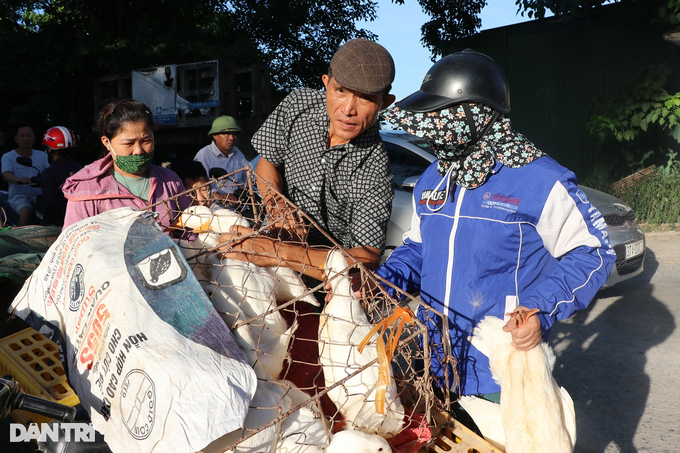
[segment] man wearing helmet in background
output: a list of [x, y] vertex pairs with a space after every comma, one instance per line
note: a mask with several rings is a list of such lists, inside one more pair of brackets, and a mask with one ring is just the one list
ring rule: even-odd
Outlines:
[[[237, 137], [241, 134], [241, 130], [233, 117], [224, 115], [215, 119], [210, 130], [207, 135], [212, 137], [212, 142], [198, 151], [193, 160], [201, 163], [209, 176], [213, 177], [211, 172], [214, 168], [224, 170], [225, 175], [245, 167], [251, 167], [250, 163], [236, 146]], [[212, 183], [212, 198], [224, 202], [237, 202], [237, 197], [235, 193], [247, 180], [247, 174], [244, 170], [229, 177], [222, 184]]]
[[66, 179], [80, 170], [82, 166], [73, 161], [73, 151], [76, 144], [76, 136], [70, 129], [60, 126], [56, 126], [47, 130], [42, 141], [49, 158], [51, 166], [42, 172], [42, 180], [43, 194], [46, 205], [42, 225], [48, 225], [63, 226], [67, 202], [62, 191], [62, 186]]
[[13, 210], [19, 214], [19, 221], [18, 226], [30, 225], [34, 220], [34, 205], [38, 196], [42, 193], [41, 188], [32, 185], [31, 177], [38, 177], [49, 165], [47, 156], [44, 152], [32, 149], [35, 137], [32, 127], [27, 126], [20, 126], [15, 135], [17, 146], [15, 150], [5, 153], [2, 157], [2, 176], [9, 184], [9, 203]]
[[[520, 310], [539, 310], [521, 326], [508, 322], [503, 330], [511, 332], [514, 346], [520, 350], [530, 350], [546, 337], [553, 324], [587, 307], [608, 276], [615, 259], [602, 217], [579, 188], [574, 174], [543, 153], [525, 137], [512, 129], [507, 114], [510, 110], [508, 85], [500, 66], [488, 56], [468, 49], [442, 58], [427, 73], [419, 90], [403, 100], [385, 114], [387, 122], [429, 141], [438, 158], [419, 178], [414, 191], [415, 212], [403, 243], [376, 272], [382, 277], [408, 292], [419, 290], [423, 302], [445, 315], [446, 326], [434, 326], [422, 309], [418, 316], [431, 327], [431, 348], [438, 349], [432, 357], [455, 357], [461, 395], [484, 395], [491, 400], [497, 399], [500, 388], [492, 377], [487, 357], [470, 344], [468, 339], [474, 327], [487, 315], [509, 320], [507, 314]], [[442, 380], [447, 363], [432, 363], [433, 373]], [[456, 392], [455, 384], [450, 380], [450, 390]]]

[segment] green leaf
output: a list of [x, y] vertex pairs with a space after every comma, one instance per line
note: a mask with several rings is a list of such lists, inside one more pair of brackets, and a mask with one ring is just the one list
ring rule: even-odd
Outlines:
[[644, 113], [648, 111], [650, 106], [650, 102], [646, 101], [644, 102], [642, 102], [641, 107]]
[[640, 123], [641, 117], [641, 115], [640, 114], [636, 114], [631, 118], [631, 122], [630, 123], [632, 127], [638, 127]]

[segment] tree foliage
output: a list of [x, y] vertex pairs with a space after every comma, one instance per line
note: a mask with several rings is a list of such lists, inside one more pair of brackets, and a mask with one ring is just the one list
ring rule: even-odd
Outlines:
[[321, 75], [325, 73], [333, 53], [344, 41], [358, 37], [376, 39], [375, 35], [368, 31], [356, 28], [355, 23], [362, 20], [373, 21], [376, 17], [375, 9], [376, 2], [368, 0], [351, 0], [328, 2], [321, 0], [272, 0], [264, 2], [260, 0], [233, 0], [222, 5], [221, 10], [230, 13], [243, 24], [243, 32], [251, 36], [264, 59], [270, 65], [273, 83], [284, 91], [303, 86], [321, 87]]
[[[542, 19], [551, 14], [561, 17], [566, 21], [591, 15], [609, 3], [626, 3], [633, 12], [631, 16], [635, 19], [629, 24], [637, 34], [649, 37], [649, 41], [655, 43], [654, 50], [647, 55], [648, 64], [640, 68], [631, 68], [629, 89], [613, 98], [599, 98], [594, 100], [592, 109], [593, 115], [588, 123], [588, 130], [602, 141], [612, 138], [618, 141], [630, 142], [649, 132], [654, 134], [658, 130], [675, 130], [680, 122], [680, 93], [674, 93], [678, 88], [677, 78], [672, 75], [672, 63], [677, 47], [663, 42], [662, 35], [666, 32], [672, 32], [680, 41], [680, 0], [575, 0], [515, 0], [518, 13], [533, 19]], [[478, 16], [488, 0], [457, 0], [442, 2], [431, 0], [417, 0], [432, 19], [423, 26], [421, 42], [433, 52], [433, 60], [437, 55], [442, 41], [466, 37], [476, 32], [481, 25]], [[643, 161], [652, 154], [649, 150], [631, 146]], [[678, 155], [670, 150], [665, 157], [671, 161]], [[397, 4], [405, 0], [392, 0]], [[629, 162], [638, 162], [629, 158]]]
[[588, 123], [589, 131], [593, 134], [598, 134], [599, 140], [604, 140], [609, 134], [619, 141], [630, 141], [636, 139], [641, 132], [647, 132], [651, 125], [656, 124], [663, 129], [673, 128], [680, 124], [680, 93], [670, 95], [663, 87], [671, 72], [666, 65], [662, 65], [646, 67], [632, 83], [630, 90], [612, 99], [597, 98], [593, 109], [595, 113]]
[[[422, 37], [421, 42], [429, 49], [435, 60], [441, 50], [441, 42], [466, 37], [476, 32], [481, 27], [481, 21], [478, 16], [487, 4], [487, 0], [418, 0], [424, 12], [432, 18], [421, 27]], [[404, 0], [391, 0], [397, 4], [404, 4]]]
[[374, 37], [371, 33], [354, 26], [358, 20], [374, 20], [376, 3], [371, 0], [342, 0], [330, 3], [323, 0], [270, 1], [250, 0], [3, 0], [0, 4], [0, 40], [3, 50], [0, 65], [0, 122], [9, 127], [28, 122], [43, 130], [53, 124], [65, 124], [83, 135], [93, 124], [93, 81], [96, 77], [161, 65], [186, 63], [213, 59], [228, 60], [239, 66], [258, 61], [271, 65], [274, 87], [284, 92], [302, 86], [321, 87], [321, 76], [326, 70], [332, 54], [344, 41], [357, 37]]

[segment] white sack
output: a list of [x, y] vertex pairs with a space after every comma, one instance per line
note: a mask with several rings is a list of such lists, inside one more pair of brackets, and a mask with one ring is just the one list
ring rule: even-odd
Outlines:
[[49, 250], [38, 268], [27, 281], [10, 309], [48, 337], [61, 342], [66, 354], [69, 382], [90, 414], [95, 428], [102, 433], [113, 452], [190, 452], [199, 450], [213, 440], [242, 426], [256, 388], [255, 374], [172, 240], [161, 231], [150, 212], [121, 208], [86, 219], [67, 228]]

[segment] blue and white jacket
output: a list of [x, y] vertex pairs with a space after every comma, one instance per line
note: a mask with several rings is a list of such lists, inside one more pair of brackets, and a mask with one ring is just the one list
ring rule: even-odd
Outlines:
[[[497, 163], [486, 183], [477, 189], [468, 190], [452, 183], [447, 188], [447, 178], [439, 175], [436, 161], [420, 177], [414, 191], [414, 213], [410, 229], [404, 234], [404, 242], [377, 271], [379, 275], [407, 292], [420, 291], [422, 302], [448, 317], [448, 334], [451, 346], [450, 354], [456, 359], [462, 395], [495, 393], [500, 390], [492, 378], [487, 357], [470, 344], [468, 338], [476, 324], [487, 315], [503, 318], [518, 305], [538, 309], [545, 340], [554, 322], [570, 317], [576, 311], [586, 308], [609, 275], [616, 256], [610, 245], [604, 218], [578, 187], [575, 175], [549, 157], [544, 156], [520, 168], [510, 168]], [[433, 373], [443, 383], [444, 369], [440, 359], [444, 357], [441, 319], [421, 307], [417, 315], [428, 327]], [[452, 391], [455, 384], [449, 380]]]

